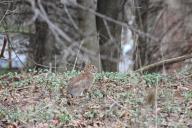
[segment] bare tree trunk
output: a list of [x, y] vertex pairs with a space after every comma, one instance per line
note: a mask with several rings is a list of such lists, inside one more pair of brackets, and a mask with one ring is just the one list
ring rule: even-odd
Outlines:
[[[118, 56], [118, 49], [120, 45], [121, 26], [117, 25], [113, 23], [109, 22], [104, 23], [104, 20], [101, 18], [97, 17], [96, 22], [97, 26], [97, 30], [99, 34], [100, 53], [102, 55], [104, 55], [108, 57], [109, 58], [117, 58]], [[98, 0], [97, 5], [97, 12], [101, 13], [114, 19], [119, 20], [119, 19], [122, 20], [120, 16], [122, 12], [122, 4], [121, 4], [123, 0]], [[104, 71], [117, 71], [117, 62], [110, 62], [109, 60], [103, 59], [101, 61], [103, 68]], [[112, 36], [112, 39], [109, 38], [111, 38], [110, 35]], [[109, 32], [107, 29], [108, 26]]]
[[48, 26], [46, 22], [42, 21], [41, 22], [38, 18], [35, 22], [35, 28], [36, 32], [35, 35], [31, 36], [29, 48], [30, 49], [29, 52], [29, 59], [30, 57], [29, 64], [31, 66], [35, 66], [34, 63], [30, 63], [33, 61], [35, 61], [35, 63], [39, 64], [43, 64], [43, 63], [45, 59], [45, 47], [47, 39], [48, 31]]
[[[136, 19], [138, 27], [141, 31], [146, 32], [147, 32], [147, 28], [148, 18], [147, 20], [148, 12], [149, 0], [137, 0], [136, 2], [136, 6], [140, 7], [142, 8], [137, 8], [136, 11]], [[139, 41], [138, 45], [136, 58], [135, 69], [137, 69], [141, 67], [146, 64], [148, 60], [147, 51], [147, 45], [148, 47], [147, 38], [145, 37], [139, 36]]]
[[[80, 9], [78, 13], [79, 15], [79, 27], [82, 32], [84, 37], [83, 46], [90, 50], [98, 56], [91, 57], [90, 59], [92, 64], [96, 65], [100, 71], [101, 69], [100, 63], [99, 48], [99, 43], [97, 37], [96, 22], [96, 18], [94, 14], [85, 11]], [[91, 9], [96, 10], [96, 3], [94, 3], [94, 0], [77, 0], [78, 3]]]

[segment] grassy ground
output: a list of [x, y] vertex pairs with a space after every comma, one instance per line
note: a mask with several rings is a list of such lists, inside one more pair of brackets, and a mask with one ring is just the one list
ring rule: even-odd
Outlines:
[[41, 72], [36, 72], [32, 71], [27, 73], [9, 73], [0, 76], [0, 127], [9, 127], [14, 128], [15, 126], [21, 128], [58, 128], [67, 127], [71, 128], [80, 127], [88, 127], [125, 128], [123, 127], [132, 128], [153, 128], [157, 127], [168, 128], [166, 127], [175, 128], [192, 128], [192, 73], [178, 73], [173, 75], [165, 76], [157, 73], [140, 75], [135, 73], [130, 74], [112, 73], [98, 73], [93, 86], [90, 92], [86, 93], [84, 97], [76, 98], [68, 98], [66, 92], [67, 83], [70, 78], [78, 74], [77, 72], [67, 72], [60, 74]]

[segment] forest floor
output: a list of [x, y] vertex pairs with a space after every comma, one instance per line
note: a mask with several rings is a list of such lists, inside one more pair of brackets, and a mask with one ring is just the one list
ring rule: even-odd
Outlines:
[[40, 72], [30, 71], [32, 72], [12, 73], [8, 73], [0, 76], [0, 127], [11, 128], [60, 128], [64, 127], [75, 128], [91, 127], [98, 128], [96, 127], [107, 128], [153, 128], [158, 127], [167, 128], [192, 128], [192, 73], [177, 73], [167, 76], [155, 73], [141, 75], [136, 73], [126, 74], [105, 72], [107, 73], [97, 73], [94, 84], [90, 91], [86, 93], [83, 97], [73, 98], [68, 98], [66, 91], [67, 83], [70, 78], [78, 74], [77, 72], [53, 73]]

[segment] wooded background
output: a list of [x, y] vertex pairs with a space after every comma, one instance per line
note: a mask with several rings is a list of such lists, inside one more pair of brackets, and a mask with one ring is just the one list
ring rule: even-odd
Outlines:
[[[138, 69], [144, 66], [167, 59], [177, 57], [188, 54], [191, 54], [192, 50], [192, 2], [181, 0], [0, 0], [0, 31], [2, 36], [1, 40], [3, 40], [4, 35], [8, 40], [9, 47], [5, 50], [10, 50], [18, 55], [26, 55], [26, 60], [22, 66], [25, 67], [34, 67], [47, 68], [51, 67], [59, 71], [65, 71], [73, 68], [74, 66], [80, 69], [87, 63], [91, 63], [97, 66], [100, 71], [120, 71], [125, 72]], [[153, 71], [173, 71], [179, 69], [189, 70], [191, 67], [192, 59], [188, 59], [183, 61], [171, 64], [166, 64], [150, 69]], [[119, 65], [129, 66], [124, 69], [121, 70]], [[11, 62], [9, 58], [6, 62]], [[1, 48], [3, 43], [1, 42]]]

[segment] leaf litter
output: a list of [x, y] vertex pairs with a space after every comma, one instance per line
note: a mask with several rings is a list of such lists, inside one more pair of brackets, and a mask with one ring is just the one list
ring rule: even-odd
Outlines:
[[[131, 127], [138, 128], [142, 127], [146, 128], [151, 127], [173, 127], [192, 128], [192, 78], [190, 74], [189, 77], [182, 77], [185, 75], [176, 74], [168, 76], [153, 74], [146, 74], [142, 75], [136, 74], [131, 74], [105, 73], [98, 73], [93, 86], [89, 92], [85, 93], [83, 97], [69, 98], [66, 91], [68, 81], [71, 77], [69, 73], [62, 74], [60, 73], [11, 73], [0, 76], [0, 127], [25, 128], [48, 128], [53, 127], [60, 128], [64, 127], [73, 128], [82, 128], [86, 127], [90, 128], [94, 127], [95, 128], [127, 128]], [[153, 102], [148, 102], [149, 99]]]

